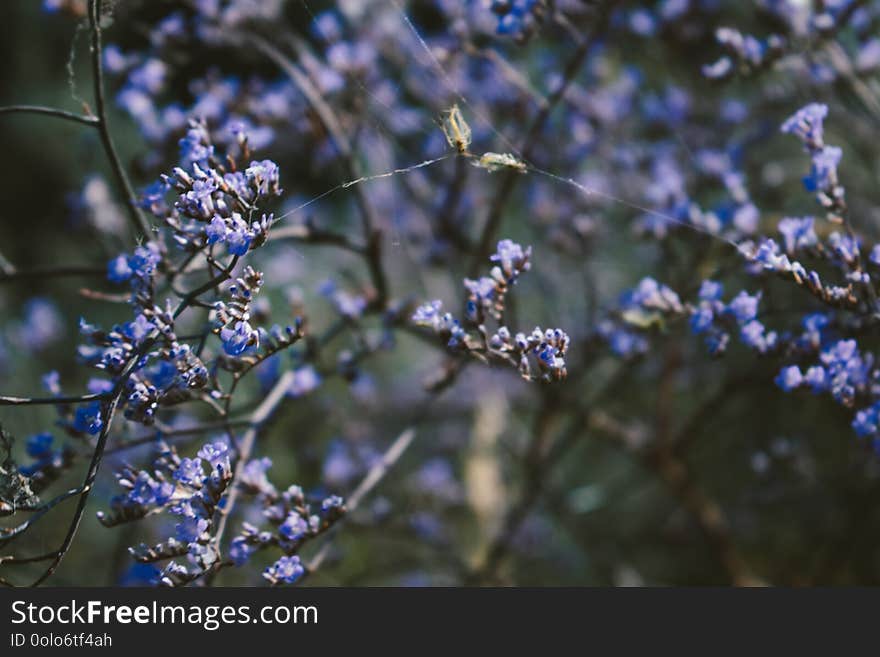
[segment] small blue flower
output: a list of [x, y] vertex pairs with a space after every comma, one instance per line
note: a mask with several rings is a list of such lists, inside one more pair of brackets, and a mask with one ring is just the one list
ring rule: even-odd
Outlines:
[[216, 470], [219, 469], [227, 473], [231, 471], [230, 460], [230, 453], [228, 445], [225, 442], [219, 441], [210, 443], [203, 446], [196, 456], [209, 462], [212, 468]]
[[810, 386], [814, 393], [818, 393], [827, 390], [827, 379], [826, 370], [820, 366], [810, 366], [804, 376], [804, 383]]
[[707, 305], [702, 305], [694, 309], [694, 310], [690, 320], [691, 331], [692, 330], [694, 334], [699, 334], [704, 332], [712, 326], [714, 318], [714, 314], [711, 308]]
[[809, 191], [818, 191], [827, 189], [836, 183], [837, 175], [837, 168], [842, 157], [842, 149], [835, 146], [824, 146], [823, 148], [814, 152], [811, 158], [811, 173], [803, 179], [805, 188]]
[[264, 577], [273, 583], [282, 582], [292, 584], [299, 580], [305, 574], [305, 570], [298, 556], [295, 555], [291, 556], [283, 556], [279, 559], [264, 572]]
[[139, 344], [156, 326], [147, 319], [143, 313], [138, 313], [134, 320], [125, 324], [122, 331], [124, 335], [132, 340], [135, 344]]
[[233, 255], [242, 256], [246, 254], [250, 248], [253, 238], [248, 229], [243, 227], [238, 227], [229, 231], [226, 237], [226, 242], [229, 253]]
[[160, 482], [151, 477], [147, 472], [141, 471], [134, 482], [131, 489], [128, 494], [127, 498], [129, 501], [139, 505], [163, 505], [169, 501], [174, 492], [174, 485], [169, 482]]
[[343, 508], [345, 503], [343, 498], [337, 495], [333, 495], [328, 497], [323, 500], [321, 505], [322, 511], [327, 512], [329, 511]]
[[823, 122], [828, 113], [828, 108], [825, 104], [811, 103], [800, 109], [782, 124], [780, 131], [794, 135], [808, 144], [821, 144], [823, 140]]
[[61, 395], [60, 376], [57, 371], [53, 370], [44, 375], [41, 380], [43, 386], [49, 394], [56, 396]]
[[818, 238], [814, 230], [814, 217], [805, 217], [803, 218], [783, 218], [778, 225], [778, 229], [783, 238], [784, 249], [787, 253], [792, 254], [799, 250], [813, 247], [818, 244]]
[[727, 309], [735, 318], [740, 325], [756, 318], [758, 309], [758, 305], [760, 298], [760, 293], [753, 295], [749, 295], [746, 291], [741, 291], [728, 305]]
[[276, 490], [269, 480], [266, 473], [272, 466], [272, 460], [266, 456], [262, 458], [251, 460], [243, 467], [239, 480], [242, 485], [253, 489], [259, 492], [271, 493]]
[[792, 365], [793, 366], [784, 367], [776, 378], [775, 383], [786, 392], [796, 389], [803, 383], [803, 376], [798, 366]]
[[106, 394], [113, 390], [114, 386], [113, 382], [105, 379], [101, 379], [92, 377], [87, 384], [87, 389], [90, 394]]
[[293, 379], [288, 390], [288, 395], [292, 397], [300, 397], [311, 392], [320, 385], [321, 379], [316, 370], [310, 365], [306, 365], [295, 370]]
[[129, 280], [134, 273], [129, 264], [129, 259], [124, 255], [119, 255], [108, 263], [108, 279], [112, 282], [117, 283], [121, 283]]
[[203, 461], [199, 458], [183, 458], [173, 475], [175, 479], [183, 484], [193, 488], [197, 488], [201, 486], [204, 480]]
[[219, 216], [215, 215], [209, 223], [205, 230], [208, 244], [213, 244], [219, 242], [225, 242], [229, 233], [226, 221]]
[[309, 528], [308, 524], [301, 515], [295, 512], [291, 512], [279, 527], [279, 533], [290, 541], [297, 541], [305, 537], [309, 532]]
[[875, 436], [878, 432], [878, 424], [880, 424], [880, 401], [871, 406], [857, 412], [852, 423], [852, 427], [858, 436], [862, 438]]
[[236, 566], [242, 566], [247, 562], [254, 551], [254, 548], [248, 543], [246, 538], [242, 536], [237, 536], [230, 542], [229, 552], [229, 556]]
[[54, 439], [52, 435], [48, 433], [40, 433], [30, 437], [27, 441], [26, 448], [27, 453], [31, 458], [39, 459], [46, 456], [50, 453], [52, 444]]
[[96, 401], [80, 406], [76, 409], [74, 420], [72, 425], [74, 430], [92, 435], [98, 434], [101, 430], [103, 426], [102, 410], [101, 403]]
[[716, 301], [720, 300], [723, 293], [723, 285], [718, 282], [710, 280], [704, 280], [701, 285], [698, 295], [700, 300], [709, 301]]
[[175, 525], [176, 538], [183, 543], [189, 543], [197, 541], [207, 530], [209, 526], [209, 522], [205, 518], [191, 517], [185, 517]]
[[259, 336], [258, 332], [254, 330], [248, 322], [244, 321], [240, 321], [235, 324], [233, 329], [226, 328], [222, 329], [220, 335], [225, 353], [231, 356], [239, 356], [246, 352], [250, 347], [255, 346], [259, 343]]

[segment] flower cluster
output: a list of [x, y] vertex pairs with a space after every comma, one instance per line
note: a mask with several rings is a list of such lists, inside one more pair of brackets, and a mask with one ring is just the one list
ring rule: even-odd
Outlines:
[[722, 27], [716, 31], [716, 40], [722, 47], [726, 54], [714, 63], [704, 66], [703, 71], [708, 78], [717, 79], [723, 79], [737, 74], [747, 75], [768, 66], [785, 54], [786, 44], [784, 38], [777, 34], [771, 34], [766, 40], [761, 40], [751, 35], [744, 35], [734, 28]]
[[[173, 230], [175, 242], [187, 252], [197, 252], [208, 246], [222, 245], [230, 255], [241, 256], [265, 243], [273, 219], [271, 215], [258, 214], [258, 209], [269, 197], [281, 195], [278, 166], [270, 160], [251, 161], [246, 167], [227, 155], [225, 164], [215, 154], [209, 133], [203, 123], [192, 122], [190, 129], [181, 141], [182, 162], [190, 162], [189, 167], [175, 167], [172, 176], [162, 175], [162, 186], [144, 200], [147, 207]], [[175, 191], [177, 198], [169, 208], [163, 201], [162, 189]], [[243, 158], [247, 159], [249, 152], [246, 134], [241, 132], [238, 136]]]
[[239, 484], [247, 494], [253, 497], [262, 510], [261, 514], [270, 529], [261, 529], [251, 523], [246, 522], [242, 525], [241, 532], [232, 539], [229, 549], [229, 556], [237, 566], [245, 564], [255, 552], [274, 547], [284, 554], [263, 572], [263, 577], [273, 585], [281, 583], [293, 584], [306, 573], [297, 554], [304, 544], [332, 527], [345, 513], [344, 501], [338, 496], [324, 497], [314, 511], [300, 486], [291, 486], [280, 493], [268, 478], [267, 473], [273, 462], [265, 457], [247, 463], [243, 469]]
[[823, 123], [829, 110], [826, 105], [811, 103], [802, 108], [783, 123], [781, 130], [798, 138], [803, 144], [811, 159], [811, 172], [803, 179], [806, 189], [815, 193], [821, 205], [829, 213], [829, 217], [840, 221], [839, 217], [846, 211], [843, 188], [839, 182], [837, 169], [842, 156], [842, 148], [825, 144]]
[[[174, 330], [174, 312], [169, 302], [165, 308], [136, 306], [135, 319], [106, 331], [82, 321], [79, 329], [85, 341], [79, 349], [79, 357], [85, 363], [102, 371], [112, 378], [98, 385], [101, 393], [108, 393], [118, 385], [123, 385], [125, 392], [121, 405], [127, 418], [148, 425], [153, 424], [158, 406], [182, 403], [208, 384], [208, 369], [190, 345], [179, 340]], [[100, 405], [93, 403], [79, 408], [74, 426], [78, 430], [94, 434], [101, 430]]]
[[[517, 281], [521, 273], [530, 270], [531, 246], [526, 248], [508, 239], [499, 242], [495, 253], [489, 257], [494, 264], [489, 275], [476, 280], [464, 279], [464, 286], [468, 293], [466, 300], [465, 321], [461, 322], [450, 313], [442, 311], [442, 302], [437, 300], [418, 306], [411, 319], [416, 325], [430, 328], [445, 340], [448, 348], [466, 353], [481, 360], [505, 362], [517, 368], [526, 380], [555, 381], [566, 377], [565, 355], [571, 340], [562, 329], [543, 330], [537, 327], [529, 336], [522, 333], [512, 334], [504, 322], [507, 292]], [[485, 325], [489, 318], [499, 324], [497, 331], [490, 336]]]
[[[180, 457], [174, 447], [161, 442], [157, 446], [158, 454], [150, 469], [138, 470], [126, 466], [117, 476], [118, 482], [127, 492], [112, 499], [110, 513], [98, 512], [98, 518], [103, 525], [110, 527], [142, 518], [163, 509], [176, 517], [175, 535], [152, 547], [143, 544], [130, 550], [135, 560], [141, 563], [169, 562], [158, 577], [160, 584], [171, 586], [186, 584], [205, 574], [216, 565], [220, 555], [212, 539], [218, 508], [232, 480], [233, 471], [230, 461], [230, 450], [225, 441], [220, 440], [203, 445], [194, 458]], [[186, 556], [189, 566], [172, 560]]]

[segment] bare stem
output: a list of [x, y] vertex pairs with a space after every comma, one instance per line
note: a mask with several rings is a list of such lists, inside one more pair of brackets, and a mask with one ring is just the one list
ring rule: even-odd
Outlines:
[[78, 502], [64, 539], [56, 555], [43, 573], [31, 585], [35, 587], [41, 584], [53, 574], [69, 550], [83, 517], [88, 499], [96, 478], [103, 456], [107, 441], [114, 418], [116, 409], [122, 394], [122, 388], [119, 389], [103, 413], [103, 425], [88, 470], [81, 486]]
[[55, 108], [42, 106], [20, 104], [22, 105], [16, 105], [0, 107], [0, 114], [11, 114], [15, 113], [28, 114], [34, 114], [44, 116], [49, 116], [94, 127], [99, 127], [99, 121], [96, 117], [79, 114]]
[[[257, 34], [247, 34], [246, 38], [262, 53], [271, 60], [286, 74], [305, 97], [314, 110], [324, 128], [332, 139], [340, 154], [345, 175], [351, 180], [362, 178], [362, 173], [355, 157], [350, 143], [337, 116], [308, 76], [300, 67], [270, 42]], [[365, 243], [365, 260], [376, 290], [376, 297], [371, 304], [383, 309], [388, 295], [388, 286], [381, 256], [381, 232], [378, 227], [374, 211], [363, 189], [355, 184], [352, 188], [360, 213]], [[302, 46], [294, 42], [295, 49]]]
[[92, 72], [98, 130], [105, 151], [107, 155], [118, 184], [124, 195], [129, 216], [136, 230], [143, 237], [148, 237], [151, 233], [151, 229], [146, 219], [138, 207], [135, 193], [117, 152], [110, 133], [105, 104], [102, 56], [102, 40], [100, 24], [101, 6], [101, 0], [89, 0], [89, 21], [91, 29], [91, 52]]
[[[364, 478], [348, 498], [345, 505], [347, 513], [353, 512], [359, 505], [363, 498], [371, 492], [384, 478], [389, 471], [399, 460], [412, 443], [415, 437], [415, 429], [411, 427], [401, 433], [395, 440], [377, 463], [373, 465]], [[306, 569], [309, 574], [319, 568], [327, 557], [331, 544], [327, 540], [309, 562]]]

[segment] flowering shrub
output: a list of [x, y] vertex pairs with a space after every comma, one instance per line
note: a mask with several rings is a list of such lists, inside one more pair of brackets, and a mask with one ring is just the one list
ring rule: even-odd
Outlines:
[[[0, 257], [2, 465], [0, 471], [0, 582], [14, 584], [106, 582], [171, 586], [309, 582], [426, 584], [559, 583], [866, 583], [880, 580], [871, 550], [878, 534], [871, 502], [880, 485], [880, 364], [875, 359], [880, 262], [876, 231], [877, 126], [880, 121], [880, 4], [875, 2], [557, 1], [548, 0], [320, 2], [212, 0], [159, 4], [48, 0], [36, 20], [73, 38], [64, 79], [78, 110], [18, 104], [28, 98], [4, 98], [0, 129], [19, 121], [65, 122], [91, 153], [85, 171], [59, 151], [54, 178], [37, 187], [25, 156], [3, 185], [21, 184], [28, 214], [46, 213], [24, 231], [4, 227]], [[50, 194], [67, 204], [51, 212]], [[32, 143], [9, 142], [30, 155]]]

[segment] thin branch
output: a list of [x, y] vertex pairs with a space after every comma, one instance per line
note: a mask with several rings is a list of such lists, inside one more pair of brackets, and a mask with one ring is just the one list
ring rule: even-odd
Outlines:
[[271, 231], [269, 237], [270, 241], [290, 240], [303, 243], [323, 245], [333, 245], [362, 256], [366, 250], [363, 246], [355, 243], [345, 234], [325, 230], [309, 224], [302, 225], [297, 224], [287, 226]]
[[[384, 478], [390, 470], [399, 460], [412, 443], [416, 434], [415, 429], [410, 427], [399, 435], [380, 459], [369, 471], [357, 487], [347, 499], [345, 505], [346, 513], [350, 513], [357, 509], [360, 503]], [[315, 555], [308, 563], [306, 570], [309, 574], [319, 568], [327, 557], [331, 545], [330, 541], [326, 541]]]
[[[322, 96], [319, 90], [304, 71], [274, 45], [259, 35], [249, 33], [244, 37], [283, 71], [306, 98], [324, 128], [328, 132], [340, 154], [345, 174], [350, 180], [360, 179], [363, 175], [357, 162], [350, 143], [334, 111]], [[388, 286], [381, 256], [381, 235], [374, 211], [363, 189], [356, 184], [352, 189], [359, 209], [365, 241], [365, 259], [377, 294], [372, 304], [383, 309], [388, 295]], [[293, 47], [298, 49], [303, 46], [294, 40]]]
[[83, 517], [88, 499], [98, 473], [116, 410], [124, 388], [120, 387], [102, 414], [103, 418], [103, 426], [98, 438], [88, 470], [81, 486], [78, 502], [64, 539], [56, 555], [43, 573], [34, 582], [31, 586], [35, 587], [41, 584], [53, 574], [69, 550]]
[[247, 419], [238, 419], [204, 423], [195, 426], [169, 430], [160, 430], [144, 435], [133, 438], [107, 449], [105, 454], [110, 455], [125, 451], [129, 449], [148, 444], [155, 443], [158, 438], [162, 439], [187, 437], [234, 426], [249, 426], [253, 423]]
[[30, 557], [20, 557], [11, 556], [0, 557], [0, 565], [22, 565], [44, 561], [57, 557], [58, 551], [52, 551], [52, 552]]
[[66, 120], [94, 127], [98, 127], [100, 122], [96, 117], [78, 114], [64, 110], [49, 107], [32, 105], [14, 105], [8, 106], [0, 107], [0, 114], [12, 114], [16, 113], [27, 114], [35, 114], [43, 116], [49, 116]]
[[286, 396], [295, 375], [292, 369], [284, 372], [264, 399], [251, 416], [250, 427], [245, 433], [237, 448], [238, 452], [232, 478], [232, 488], [220, 518], [215, 536], [215, 544], [219, 546], [240, 493], [240, 488], [237, 483], [243, 469], [249, 460], [259, 432], [263, 425], [271, 416]]
[[106, 275], [106, 268], [83, 265], [70, 265], [66, 266], [50, 266], [27, 269], [11, 268], [13, 269], [0, 272], [0, 283], [14, 282], [20, 280], [40, 279], [76, 276], [97, 276], [102, 277]]
[[54, 507], [70, 498], [82, 494], [82, 487], [71, 489], [40, 506], [32, 508], [19, 508], [14, 510], [19, 511], [25, 511], [35, 513], [28, 520], [10, 529], [0, 529], [0, 544], [5, 545], [25, 532], [45, 515]]
[[98, 394], [89, 394], [77, 396], [34, 397], [0, 396], [0, 406], [41, 405], [77, 404], [95, 401], [101, 401], [109, 398], [108, 393], [102, 393]]
[[96, 127], [98, 128], [102, 143], [118, 183], [125, 197], [127, 209], [131, 220], [139, 234], [144, 237], [150, 237], [151, 229], [149, 224], [137, 205], [136, 196], [117, 152], [110, 133], [105, 106], [102, 54], [102, 40], [100, 23], [101, 9], [101, 0], [89, 0], [89, 20], [91, 31], [91, 53], [92, 71], [97, 121]]

